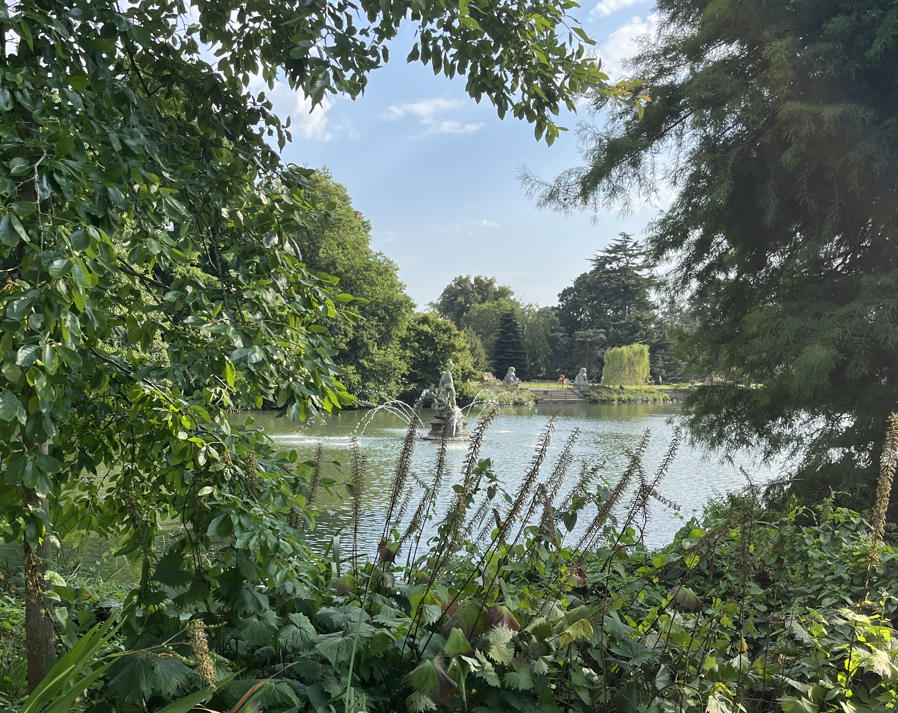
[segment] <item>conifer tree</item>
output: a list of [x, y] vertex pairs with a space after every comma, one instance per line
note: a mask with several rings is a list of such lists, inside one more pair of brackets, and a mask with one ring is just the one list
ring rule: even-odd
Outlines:
[[640, 118], [618, 114], [609, 127], [586, 140], [585, 165], [565, 173], [543, 190], [542, 201], [566, 209], [594, 207], [656, 189], [659, 164], [680, 192], [654, 227], [650, 242], [656, 257], [677, 262], [676, 287], [690, 302], [685, 340], [697, 362], [725, 378], [694, 393], [685, 404], [693, 434], [716, 446], [762, 445], [767, 453], [795, 453], [795, 483], [809, 495], [824, 496], [831, 486], [866, 497], [873, 482], [888, 417], [898, 401], [898, 138], [898, 41], [896, 0], [871, 0], [861, 3], [822, 0], [745, 3], [733, 0], [658, 0], [661, 33], [635, 60], [634, 74], [651, 101]]
[[523, 378], [527, 363], [527, 359], [520, 324], [512, 311], [508, 311], [501, 316], [498, 333], [493, 352], [493, 369], [496, 377], [502, 379], [505, 375], [509, 367], [515, 367], [518, 378]]

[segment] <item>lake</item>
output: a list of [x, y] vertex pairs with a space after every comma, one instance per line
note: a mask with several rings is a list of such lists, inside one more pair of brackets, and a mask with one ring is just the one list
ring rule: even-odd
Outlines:
[[[251, 417], [256, 426], [265, 428], [277, 442], [310, 458], [320, 442], [324, 452], [323, 475], [341, 483], [316, 498], [323, 511], [310, 538], [314, 546], [322, 547], [340, 532], [344, 542], [351, 534], [351, 504], [344, 484], [348, 479], [349, 440], [356, 434], [367, 460], [366, 487], [359, 536], [365, 551], [372, 552], [381, 536], [395, 465], [407, 424], [396, 415], [381, 410], [375, 414], [359, 410], [342, 412], [318, 424], [295, 424], [269, 413], [254, 413]], [[633, 447], [647, 428], [652, 434], [643, 462], [650, 479], [664, 457], [673, 436], [677, 418], [676, 405], [606, 405], [575, 403], [564, 405], [564, 412], [559, 416], [539, 479], [547, 479], [574, 428], [581, 431], [574, 450], [575, 460], [558, 491], [560, 499], [570, 491], [580, 472], [580, 463], [603, 464], [597, 475], [613, 486], [627, 467], [626, 450]], [[776, 473], [748, 453], [738, 453], [730, 461], [684, 440], [658, 491], [679, 506], [679, 512], [653, 499], [644, 533], [647, 544], [654, 546], [666, 544], [687, 519], [699, 513], [707, 501], [747, 485], [739, 466], [745, 468], [756, 485], [770, 480]], [[487, 432], [479, 457], [492, 459], [494, 471], [506, 490], [513, 493], [527, 472], [538, 439], [550, 417], [559, 410], [559, 404], [545, 403], [532, 406], [502, 408]], [[468, 442], [449, 442], [446, 475], [438, 500], [437, 515], [444, 513], [453, 496], [451, 485], [459, 482]], [[417, 440], [411, 471], [423, 482], [432, 480], [439, 443]], [[633, 495], [624, 496], [618, 511], [622, 514]], [[428, 423], [430, 411], [425, 409], [420, 417]], [[419, 500], [413, 496], [407, 518]], [[566, 541], [574, 542], [578, 528]], [[582, 516], [580, 527], [589, 519]]]

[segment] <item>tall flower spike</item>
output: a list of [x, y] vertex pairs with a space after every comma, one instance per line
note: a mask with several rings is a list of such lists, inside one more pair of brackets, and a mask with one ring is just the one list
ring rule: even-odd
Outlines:
[[358, 565], [358, 538], [361, 519], [365, 481], [364, 483], [365, 458], [360, 448], [358, 437], [353, 437], [350, 444], [352, 495], [352, 525], [353, 529], [352, 544], [352, 557], [354, 570]]
[[188, 622], [187, 632], [196, 663], [197, 670], [205, 686], [214, 686], [216, 679], [216, 670], [211, 655], [205, 630], [205, 622], [201, 619], [193, 619]]
[[320, 441], [316, 448], [312, 477], [309, 485], [307, 499], [307, 506], [310, 507], [314, 504], [320, 482], [321, 477], [323, 454], [323, 447]]
[[593, 546], [598, 535], [612, 510], [620, 500], [631, 481], [642, 469], [641, 462], [650, 438], [650, 432], [646, 430], [634, 450], [629, 453], [629, 463], [627, 469], [613, 489], [593, 520], [583, 534], [575, 549], [584, 553]]
[[415, 443], [417, 439], [417, 422], [412, 418], [408, 426], [397, 463], [390, 492], [390, 497], [381, 540], [385, 541], [393, 523], [394, 516], [401, 504], [411, 466]]

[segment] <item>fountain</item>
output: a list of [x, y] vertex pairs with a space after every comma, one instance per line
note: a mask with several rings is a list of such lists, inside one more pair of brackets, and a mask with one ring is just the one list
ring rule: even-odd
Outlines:
[[463, 412], [456, 402], [456, 394], [451, 371], [453, 364], [451, 359], [441, 374], [439, 385], [435, 393], [431, 390], [425, 391], [425, 396], [430, 393], [433, 397], [433, 417], [428, 434], [424, 436], [424, 440], [467, 440], [469, 436]]

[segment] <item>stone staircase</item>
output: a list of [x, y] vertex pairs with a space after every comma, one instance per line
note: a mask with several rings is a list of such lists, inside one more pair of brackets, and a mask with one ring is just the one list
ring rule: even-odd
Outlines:
[[532, 388], [527, 389], [532, 393], [538, 402], [589, 402], [584, 398], [571, 388], [548, 388], [546, 389]]

